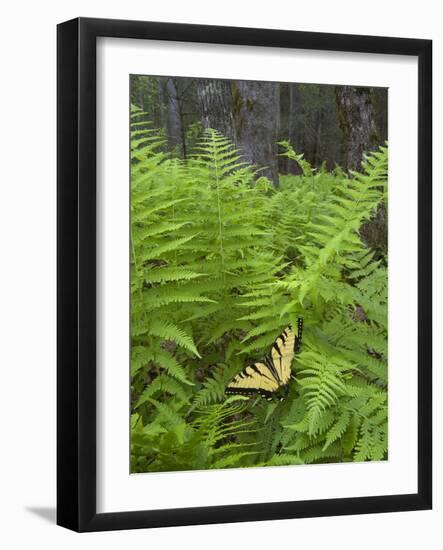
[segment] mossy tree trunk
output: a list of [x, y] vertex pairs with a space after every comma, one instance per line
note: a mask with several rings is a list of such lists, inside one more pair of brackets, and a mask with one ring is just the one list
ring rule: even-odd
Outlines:
[[278, 183], [278, 152], [277, 148], [280, 107], [280, 93], [279, 86], [274, 83], [249, 81], [231, 81], [233, 108], [233, 115], [235, 127], [236, 143], [244, 159], [262, 169], [259, 173], [269, 178], [277, 187]]
[[202, 124], [206, 128], [212, 128], [220, 132], [225, 136], [235, 142], [235, 135], [232, 112], [231, 83], [225, 80], [203, 79], [198, 79], [196, 82], [196, 91], [199, 104]]
[[[349, 86], [337, 86], [335, 90], [339, 122], [343, 132], [344, 144], [344, 169], [360, 171], [364, 153], [374, 150], [381, 144], [380, 132], [376, 124], [376, 116], [374, 104], [374, 91], [370, 88], [361, 88]], [[387, 233], [388, 229], [386, 209], [384, 205], [380, 205], [373, 218], [362, 226], [361, 235], [366, 245], [374, 250], [379, 257], [387, 253]]]
[[373, 91], [369, 88], [361, 88], [350, 86], [336, 86], [335, 91], [338, 111], [338, 115], [340, 126], [343, 132], [344, 148], [344, 168], [351, 170], [360, 170], [363, 153], [368, 152], [376, 148], [380, 143], [379, 133], [375, 121], [375, 113], [373, 97]]

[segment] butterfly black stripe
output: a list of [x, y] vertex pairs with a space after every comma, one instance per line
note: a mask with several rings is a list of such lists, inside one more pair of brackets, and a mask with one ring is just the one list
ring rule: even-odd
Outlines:
[[226, 394], [240, 394], [249, 396], [255, 394], [269, 398], [278, 393], [287, 394], [288, 386], [292, 374], [291, 365], [294, 355], [300, 351], [303, 323], [300, 317], [297, 322], [297, 334], [295, 334], [290, 325], [278, 336], [272, 345], [269, 353], [261, 361], [248, 365], [239, 373], [233, 378], [226, 388]]

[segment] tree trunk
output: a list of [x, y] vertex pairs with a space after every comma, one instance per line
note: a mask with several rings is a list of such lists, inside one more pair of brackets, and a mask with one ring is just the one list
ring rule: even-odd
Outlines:
[[167, 78], [165, 88], [167, 104], [167, 121], [168, 139], [169, 143], [172, 148], [178, 146], [182, 149], [182, 134], [180, 112], [176, 86], [173, 78]]
[[364, 152], [372, 150], [380, 144], [379, 132], [378, 132], [375, 121], [375, 111], [373, 101], [373, 91], [369, 88], [360, 88], [349, 86], [337, 86], [335, 90], [338, 112], [339, 122], [343, 133], [344, 149], [344, 168], [350, 170], [360, 170]]
[[[345, 154], [345, 168], [352, 170], [360, 171], [364, 153], [374, 149], [381, 144], [381, 138], [376, 123], [376, 115], [374, 105], [374, 92], [369, 88], [357, 88], [349, 86], [342, 86], [335, 89], [340, 125], [344, 134]], [[365, 244], [376, 252], [376, 257], [381, 257], [387, 253], [387, 238], [388, 226], [386, 209], [382, 203], [372, 218], [362, 226], [360, 233]]]
[[382, 258], [387, 255], [388, 237], [388, 226], [387, 211], [384, 204], [380, 204], [373, 216], [370, 220], [363, 224], [360, 230], [360, 234], [363, 242], [375, 252], [375, 258], [378, 259]]
[[167, 107], [168, 103], [165, 96], [166, 96], [164, 78], [158, 78], [158, 82], [157, 87], [158, 87], [159, 107], [159, 126], [163, 129], [167, 130]]
[[[290, 141], [290, 84], [286, 83], [280, 83], [280, 111], [279, 115], [280, 119], [279, 140], [285, 140]], [[289, 159], [284, 156], [278, 156], [278, 165], [279, 173], [284, 174], [288, 174], [289, 170]]]
[[322, 135], [323, 113], [323, 109], [321, 105], [318, 111], [317, 116], [315, 150], [315, 162], [316, 166], [320, 166], [324, 159], [322, 156], [322, 140], [321, 142]]
[[235, 141], [235, 135], [233, 123], [232, 110], [231, 85], [229, 81], [209, 79], [197, 79], [196, 84], [196, 89], [201, 115], [201, 119], [204, 127], [215, 129], [233, 141]]
[[277, 187], [278, 183], [278, 152], [277, 147], [280, 104], [280, 96], [279, 85], [274, 83], [246, 81], [232, 81], [233, 112], [235, 127], [236, 143], [244, 159], [262, 169], [259, 174], [267, 176]]
[[[294, 118], [296, 111], [296, 84], [290, 83], [280, 83], [280, 102], [279, 125], [279, 141], [283, 140], [288, 141], [295, 149], [295, 139], [296, 139], [294, 123]], [[298, 173], [298, 169], [296, 163], [285, 156], [278, 156], [278, 163], [279, 173], [288, 174], [291, 172]]]
[[291, 83], [288, 85], [289, 89], [289, 101], [288, 124], [288, 138], [290, 142], [293, 147], [295, 146], [296, 130], [294, 123], [294, 118], [296, 113], [297, 103], [296, 84]]

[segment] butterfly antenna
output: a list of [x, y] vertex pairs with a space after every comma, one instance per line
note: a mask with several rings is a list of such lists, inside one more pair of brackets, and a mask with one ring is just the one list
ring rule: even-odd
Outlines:
[[295, 353], [299, 353], [301, 349], [302, 336], [303, 328], [303, 318], [299, 317], [298, 316], [297, 323], [297, 339]]

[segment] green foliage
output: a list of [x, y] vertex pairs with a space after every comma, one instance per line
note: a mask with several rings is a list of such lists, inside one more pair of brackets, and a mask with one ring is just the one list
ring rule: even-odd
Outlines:
[[[131, 318], [132, 472], [161, 471], [386, 459], [387, 450], [387, 259], [376, 260], [360, 239], [360, 228], [386, 197], [387, 171], [387, 147], [367, 157], [361, 173], [345, 174], [338, 168], [332, 172], [313, 168], [285, 142], [284, 154], [301, 165], [303, 175], [282, 177], [279, 190], [243, 163], [230, 141], [213, 130], [205, 130], [197, 140], [193, 155], [182, 161], [166, 154], [162, 136], [148, 125], [146, 114], [135, 108], [132, 112], [131, 237]], [[301, 353], [295, 357], [288, 397], [283, 402], [267, 402], [259, 398], [229, 397], [224, 394], [226, 383], [251, 360], [262, 358], [281, 329], [303, 316], [305, 328]]]

